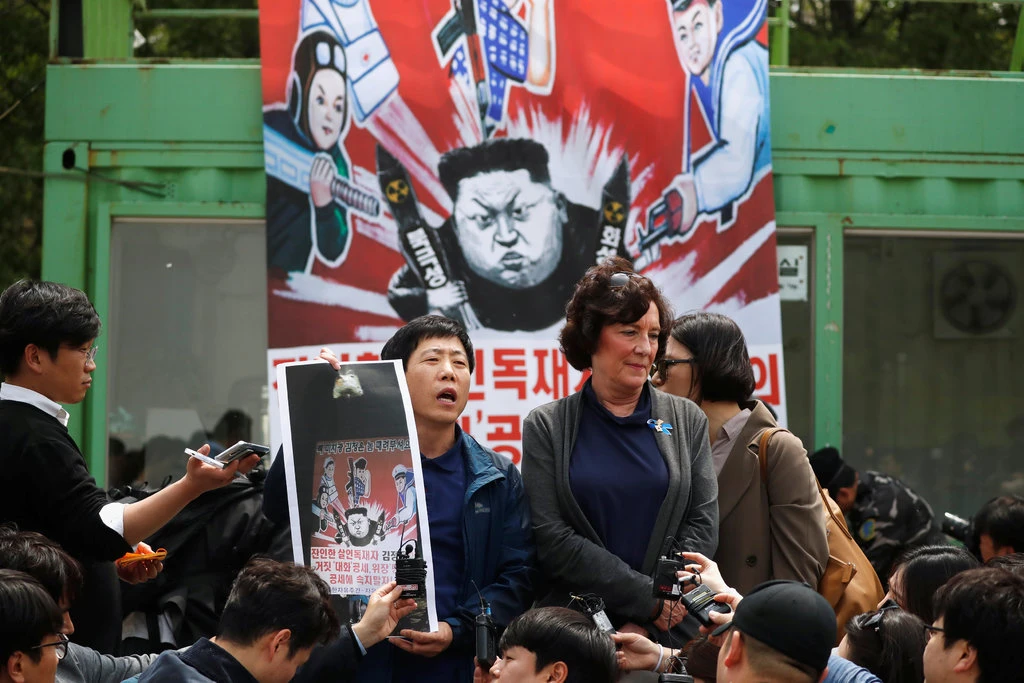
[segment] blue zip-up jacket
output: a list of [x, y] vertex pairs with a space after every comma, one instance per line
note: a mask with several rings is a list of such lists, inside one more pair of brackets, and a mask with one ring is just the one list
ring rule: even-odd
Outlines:
[[[534, 597], [536, 555], [528, 503], [520, 473], [508, 459], [481, 445], [467, 434], [463, 434], [463, 452], [467, 467], [468, 484], [463, 501], [463, 545], [466, 551], [462, 583], [458, 593], [460, 607], [446, 620], [452, 628], [453, 640], [446, 653], [467, 658], [466, 675], [453, 683], [472, 681], [474, 648], [474, 619], [480, 612], [479, 599], [473, 581], [490, 605], [493, 619], [500, 632], [517, 616], [529, 609]], [[385, 641], [370, 648], [361, 662], [356, 679], [360, 683], [392, 683], [392, 653], [398, 649]], [[284, 470], [278, 457], [268, 475], [265, 491], [265, 512], [278, 487], [283, 490]], [[328, 672], [306, 664], [292, 682], [319, 681]], [[285, 520], [287, 516], [286, 496], [282, 495]], [[327, 667], [331, 659], [320, 660]]]

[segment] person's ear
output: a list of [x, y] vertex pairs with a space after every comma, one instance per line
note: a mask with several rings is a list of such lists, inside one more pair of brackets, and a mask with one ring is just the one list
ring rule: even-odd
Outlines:
[[959, 649], [959, 656], [953, 668], [954, 672], [959, 673], [965, 673], [969, 672], [977, 667], [977, 652], [976, 648], [965, 640], [960, 640], [953, 645]]
[[837, 495], [835, 501], [844, 511], [848, 510], [853, 507], [853, 506], [856, 501], [856, 495], [857, 487], [855, 483], [853, 486], [840, 488], [837, 491]]
[[714, 6], [714, 10], [717, 28], [719, 33], [722, 31], [724, 22], [723, 14], [723, 10], [722, 6], [723, 4], [722, 0], [717, 0]]
[[548, 665], [545, 669], [547, 672], [545, 679], [548, 683], [564, 683], [568, 676], [568, 669], [566, 664], [562, 661], [558, 661]]
[[729, 668], [735, 667], [741, 662], [743, 655], [743, 649], [742, 634], [737, 631], [733, 630], [731, 636], [725, 645], [725, 650], [723, 654], [725, 666]]
[[27, 679], [24, 671], [24, 660], [26, 656], [22, 651], [15, 651], [7, 660], [4, 672], [10, 680], [16, 683], [22, 683]]
[[43, 355], [46, 354], [45, 361], [52, 361], [47, 351], [34, 344], [27, 344], [23, 352], [23, 364], [26, 369], [33, 374], [38, 375], [44, 374], [45, 366]]
[[268, 651], [271, 659], [276, 658], [280, 653], [286, 660], [289, 656], [289, 649], [291, 634], [290, 629], [283, 629], [271, 634], [268, 644]]

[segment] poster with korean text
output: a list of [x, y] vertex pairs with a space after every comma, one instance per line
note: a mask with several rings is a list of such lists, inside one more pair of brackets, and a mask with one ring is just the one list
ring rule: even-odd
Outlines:
[[[531, 408], [577, 390], [582, 375], [568, 367], [555, 341], [574, 285], [589, 266], [618, 253], [662, 288], [677, 314], [707, 308], [733, 317], [746, 333], [757, 380], [757, 394], [786, 419], [770, 148], [766, 0], [420, 0], [260, 0], [266, 179], [269, 337], [268, 376], [279, 363], [315, 357], [320, 346], [329, 346], [347, 361], [375, 359], [384, 341], [404, 322], [428, 312], [459, 318], [469, 329], [478, 354], [473, 391], [461, 425], [478, 440], [520, 462], [521, 420]], [[276, 401], [270, 400], [272, 441], [278, 443]]]
[[404, 628], [426, 631], [437, 631], [431, 551], [419, 452], [409, 396], [401, 364], [393, 361], [344, 364], [338, 372], [324, 361], [281, 364], [276, 368], [294, 561], [312, 567], [330, 588], [342, 623], [359, 621], [372, 591], [395, 579], [396, 560], [400, 557], [426, 562], [425, 596], [417, 598], [417, 610], [402, 620], [397, 631]]

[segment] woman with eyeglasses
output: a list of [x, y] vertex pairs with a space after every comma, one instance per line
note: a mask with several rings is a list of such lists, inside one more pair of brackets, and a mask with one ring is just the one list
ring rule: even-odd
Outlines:
[[886, 683], [920, 683], [923, 679], [923, 654], [926, 642], [925, 624], [917, 617], [892, 604], [874, 612], [857, 615], [845, 625], [846, 634], [836, 651], [838, 656], [868, 670]]
[[756, 382], [742, 331], [732, 319], [717, 313], [700, 312], [682, 316], [673, 322], [663, 358], [657, 360], [652, 371], [654, 385], [662, 392], [684, 397], [696, 403], [707, 417], [710, 450], [718, 484], [719, 546], [714, 557], [726, 582], [744, 595], [760, 583], [773, 579], [798, 580], [817, 587], [829, 558], [822, 503], [816, 479], [800, 439], [788, 432], [776, 432], [766, 444], [764, 469], [759, 458], [760, 440], [765, 431], [778, 425], [766, 405], [752, 398]]
[[58, 661], [66, 654], [68, 639], [62, 634], [63, 616], [60, 609], [39, 581], [25, 573], [9, 569], [0, 569], [0, 683], [11, 681], [22, 681], [26, 683], [54, 683]]
[[[648, 633], [668, 643], [668, 630], [683, 620], [682, 606], [653, 597], [651, 574], [659, 557], [673, 549], [713, 554], [717, 544], [717, 488], [710, 458], [706, 418], [692, 403], [654, 390], [648, 380], [649, 367], [661, 357], [672, 316], [666, 300], [649, 279], [633, 272], [629, 261], [616, 257], [586, 271], [570, 300], [560, 342], [569, 363], [577, 369], [593, 371], [581, 391], [533, 410], [524, 422], [522, 472], [530, 503], [540, 566], [547, 580], [548, 593], [539, 597], [542, 605], [568, 605], [573, 594], [599, 597], [616, 629]], [[677, 645], [684, 641], [681, 632], [672, 636]]]

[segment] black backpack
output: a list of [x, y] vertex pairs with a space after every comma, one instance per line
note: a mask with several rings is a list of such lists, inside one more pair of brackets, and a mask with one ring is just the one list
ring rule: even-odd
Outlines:
[[[121, 583], [123, 617], [122, 654], [143, 654], [184, 647], [200, 638], [216, 636], [219, 619], [234, 579], [251, 556], [261, 554], [284, 560], [292, 560], [288, 527], [273, 524], [262, 513], [264, 471], [256, 470], [247, 479], [239, 479], [224, 487], [204, 494], [190, 504], [165, 526], [145, 541], [154, 549], [163, 548], [168, 552], [163, 571], [156, 579], [136, 585]], [[111, 498], [127, 503], [150, 495], [153, 490], [111, 491]]]

